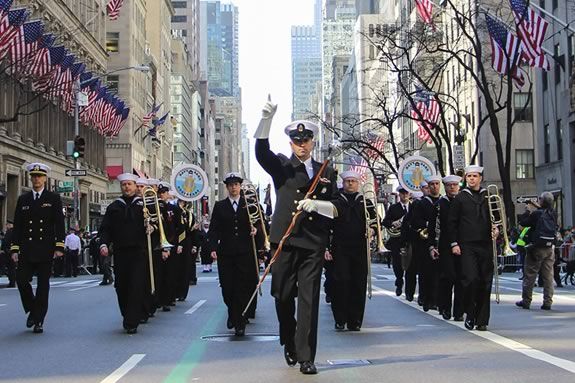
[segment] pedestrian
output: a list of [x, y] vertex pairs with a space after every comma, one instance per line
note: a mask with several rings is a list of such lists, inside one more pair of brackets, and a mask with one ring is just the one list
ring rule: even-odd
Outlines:
[[198, 233], [198, 250], [200, 254], [201, 263], [203, 267], [203, 273], [207, 273], [212, 272], [212, 266], [213, 260], [211, 256], [211, 250], [209, 244], [209, 229], [210, 223], [209, 218], [204, 218], [201, 227]]
[[498, 235], [492, 224], [487, 199], [487, 190], [481, 187], [483, 176], [483, 167], [475, 165], [469, 165], [465, 170], [466, 187], [452, 200], [448, 218], [448, 234], [452, 253], [456, 257], [461, 257], [462, 271], [462, 283], [464, 287], [465, 326], [468, 330], [472, 330], [476, 327], [478, 331], [486, 331], [489, 323], [490, 313], [490, 299], [494, 270], [492, 247], [492, 242]]
[[252, 236], [256, 236], [256, 229], [252, 226], [249, 218], [245, 199], [240, 196], [243, 179], [239, 173], [231, 172], [225, 175], [224, 182], [229, 196], [215, 203], [213, 208], [208, 232], [212, 258], [217, 261], [219, 277], [223, 300], [227, 307], [228, 314], [227, 325], [228, 329], [235, 328], [235, 336], [244, 336], [247, 322], [242, 313], [249, 301], [253, 288], [253, 281], [256, 268], [252, 244]]
[[373, 201], [365, 200], [363, 195], [359, 191], [361, 175], [355, 171], [349, 170], [343, 172], [340, 176], [343, 180], [343, 190], [337, 193], [337, 198], [334, 202], [338, 212], [338, 217], [333, 220], [333, 232], [329, 247], [330, 251], [326, 253], [326, 260], [333, 260], [333, 289], [331, 307], [335, 323], [335, 330], [343, 330], [346, 325], [349, 331], [360, 331], [362, 325], [365, 307], [368, 266], [368, 251], [366, 239], [369, 234], [366, 223], [366, 208], [368, 212], [370, 221], [377, 218]]
[[[269, 101], [263, 109], [262, 118], [255, 134], [256, 142], [255, 148], [257, 161], [273, 180], [276, 193], [276, 202], [270, 232], [270, 239], [273, 255], [298, 209], [305, 211], [297, 222], [272, 266], [272, 294], [276, 301], [276, 309], [280, 330], [280, 344], [284, 345], [284, 356], [288, 365], [292, 366], [299, 362], [301, 374], [317, 374], [317, 369], [314, 362], [316, 353], [319, 300], [322, 267], [332, 218], [338, 214], [331, 201], [337, 192], [336, 173], [330, 166], [325, 167], [324, 173], [317, 175], [322, 165], [311, 157], [319, 127], [313, 122], [301, 120], [290, 123], [283, 131], [289, 136], [292, 154], [289, 158], [281, 154], [277, 155], [271, 151], [268, 138], [272, 119], [277, 107]], [[308, 190], [317, 176], [319, 181], [315, 190]], [[312, 198], [304, 198], [308, 192]], [[295, 301], [297, 296], [297, 318]]]
[[124, 173], [117, 176], [123, 194], [108, 206], [99, 230], [100, 242], [100, 252], [103, 257], [110, 256], [109, 247], [113, 245], [115, 266], [114, 270], [116, 278], [115, 287], [119, 306], [123, 319], [123, 327], [128, 334], [136, 334], [139, 323], [143, 319], [143, 312], [146, 282], [146, 276], [148, 258], [146, 254], [146, 229], [143, 212], [143, 203], [141, 198], [136, 195], [136, 176], [130, 173]]
[[98, 231], [91, 232], [91, 237], [88, 244], [88, 248], [89, 256], [92, 261], [92, 274], [102, 274], [102, 268], [100, 263], [99, 244], [99, 239], [97, 236]]
[[72, 227], [65, 239], [65, 277], [77, 277], [78, 271], [78, 263], [80, 252], [82, 248], [81, 240], [79, 236], [77, 235], [75, 230]]
[[[32, 190], [21, 195], [18, 199], [14, 215], [14, 229], [12, 243], [10, 249], [13, 261], [17, 264], [17, 283], [24, 310], [29, 315], [26, 322], [26, 326], [33, 329], [33, 333], [42, 333], [44, 319], [47, 314], [51, 272], [53, 259], [64, 255], [64, 242], [65, 230], [62, 203], [59, 195], [46, 189], [46, 182], [50, 169], [47, 165], [40, 163], [32, 163], [26, 167], [32, 183]], [[30, 282], [31, 282], [33, 275], [37, 275], [37, 286], [35, 295]]]
[[8, 285], [5, 287], [11, 288], [15, 287], [16, 277], [16, 268], [15, 264], [10, 255], [10, 250], [11, 244], [13, 240], [13, 220], [7, 220], [5, 227], [5, 232], [2, 239], [0, 249], [0, 269], [4, 269], [8, 280]]
[[527, 249], [525, 261], [524, 274], [522, 290], [522, 299], [515, 304], [525, 309], [529, 309], [532, 301], [532, 293], [536, 278], [538, 273], [541, 272], [543, 283], [543, 301], [542, 310], [550, 310], [553, 302], [554, 285], [553, 287], [555, 257], [554, 250], [555, 239], [558, 230], [556, 213], [553, 209], [554, 198], [552, 193], [548, 192], [543, 192], [540, 197], [537, 204], [533, 203], [528, 204], [525, 212], [519, 216], [519, 221], [521, 225], [534, 228], [530, 232], [530, 245]]
[[410, 198], [410, 194], [406, 189], [400, 186], [396, 190], [399, 195], [399, 201], [396, 203], [390, 206], [382, 222], [383, 226], [387, 229], [389, 236], [386, 246], [391, 251], [391, 257], [392, 265], [395, 277], [395, 289], [396, 296], [401, 296], [403, 290], [404, 280], [404, 270], [402, 264], [402, 260], [400, 251], [401, 247], [401, 228], [403, 219], [408, 212], [411, 205]]

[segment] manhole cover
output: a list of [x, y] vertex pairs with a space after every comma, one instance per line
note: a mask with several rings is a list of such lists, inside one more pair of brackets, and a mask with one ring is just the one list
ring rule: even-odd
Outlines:
[[262, 342], [277, 341], [279, 340], [279, 336], [275, 334], [267, 333], [251, 333], [241, 337], [236, 336], [232, 334], [221, 334], [209, 335], [201, 337], [202, 340], [210, 341], [223, 342], [251, 341], [252, 342]]
[[361, 359], [357, 360], [351, 359], [341, 359], [337, 360], [326, 360], [329, 365], [341, 366], [342, 365], [368, 365], [372, 363], [368, 360]]

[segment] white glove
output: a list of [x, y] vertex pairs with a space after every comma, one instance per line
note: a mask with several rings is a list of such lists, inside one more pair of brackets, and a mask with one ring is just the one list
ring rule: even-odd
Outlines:
[[334, 218], [334, 214], [335, 206], [331, 202], [327, 201], [321, 201], [309, 199], [299, 200], [298, 204], [297, 209], [305, 211], [309, 213], [316, 212], [319, 214], [329, 218]]
[[269, 134], [271, 127], [273, 117], [277, 109], [277, 104], [273, 104], [271, 101], [271, 97], [272, 96], [268, 95], [268, 100], [262, 110], [262, 116], [257, 129], [254, 135], [254, 138], [259, 139], [265, 139], [269, 138]]

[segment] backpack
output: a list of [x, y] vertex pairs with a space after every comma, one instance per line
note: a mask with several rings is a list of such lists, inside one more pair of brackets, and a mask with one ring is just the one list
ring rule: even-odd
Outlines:
[[543, 210], [537, 221], [533, 235], [533, 245], [539, 247], [550, 247], [554, 245], [556, 238], [557, 227], [556, 218], [554, 213], [552, 209]]

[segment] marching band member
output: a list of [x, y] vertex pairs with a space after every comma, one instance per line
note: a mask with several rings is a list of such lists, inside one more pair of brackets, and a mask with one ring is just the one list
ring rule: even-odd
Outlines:
[[211, 256], [211, 250], [209, 244], [209, 238], [208, 234], [209, 230], [210, 222], [208, 219], [203, 219], [198, 235], [198, 246], [200, 255], [201, 263], [203, 267], [202, 273], [212, 272], [212, 266], [213, 260]]
[[487, 199], [487, 191], [481, 187], [483, 168], [473, 164], [465, 169], [465, 180], [467, 185], [451, 202], [448, 219], [448, 234], [451, 238], [449, 242], [454, 256], [461, 257], [462, 273], [462, 283], [464, 287], [465, 327], [472, 331], [476, 325], [478, 330], [485, 331], [489, 323], [490, 311], [490, 297], [494, 272], [492, 248], [492, 226]]
[[[277, 198], [271, 226], [270, 240], [273, 254], [299, 208], [306, 212], [297, 221], [290, 236], [285, 242], [281, 252], [272, 267], [272, 294], [276, 301], [276, 308], [280, 329], [280, 344], [284, 345], [284, 356], [288, 365], [292, 366], [299, 362], [302, 374], [316, 374], [317, 370], [314, 362], [317, 343], [317, 331], [320, 285], [324, 253], [327, 245], [331, 218], [337, 215], [337, 211], [331, 202], [336, 192], [336, 174], [332, 167], [327, 167], [321, 177], [318, 185], [311, 198], [303, 199], [322, 165], [310, 156], [315, 144], [313, 138], [318, 132], [318, 125], [308, 121], [294, 121], [285, 128], [285, 133], [289, 136], [292, 153], [290, 158], [281, 154], [277, 155], [271, 151], [268, 139], [272, 120], [277, 107], [268, 100], [262, 112], [262, 118], [255, 134], [256, 142], [255, 148], [257, 161], [273, 180]], [[295, 301], [297, 296], [297, 320]]]
[[180, 257], [176, 257], [178, 263], [177, 268], [177, 273], [176, 296], [178, 301], [185, 301], [189, 291], [190, 282], [193, 276], [195, 278], [195, 263], [196, 253], [192, 254], [192, 249], [196, 244], [196, 231], [194, 227], [196, 223], [194, 214], [186, 208], [186, 201], [178, 200], [178, 207], [180, 208], [181, 222], [184, 231], [180, 234], [179, 241], [183, 249]]
[[123, 326], [128, 334], [136, 334], [139, 323], [143, 318], [142, 308], [144, 305], [147, 270], [146, 241], [146, 230], [143, 212], [143, 203], [141, 198], [136, 195], [137, 185], [136, 187], [137, 176], [130, 173], [122, 173], [117, 178], [121, 183], [122, 196], [110, 204], [107, 209], [99, 231], [100, 241], [100, 254], [104, 257], [109, 256], [109, 246], [113, 243], [114, 251], [114, 260], [115, 286], [121, 313], [123, 317]]
[[240, 197], [242, 178], [239, 173], [231, 172], [225, 176], [224, 183], [228, 192], [228, 197], [215, 203], [213, 209], [208, 232], [212, 259], [217, 260], [218, 270], [223, 299], [228, 309], [227, 329], [235, 328], [235, 336], [244, 336], [245, 332], [246, 320], [242, 315], [242, 311], [249, 301], [253, 286], [254, 272], [254, 262], [251, 236], [256, 235], [256, 229], [252, 227], [247, 212], [245, 200]]
[[439, 259], [439, 274], [437, 303], [439, 311], [445, 320], [449, 320], [452, 315], [452, 307], [453, 309], [453, 316], [455, 321], [463, 321], [464, 308], [463, 301], [463, 288], [461, 282], [461, 258], [454, 255], [451, 251], [448, 232], [448, 219], [451, 202], [459, 192], [459, 184], [461, 177], [454, 175], [450, 175], [443, 178], [443, 182], [446, 194], [439, 199], [437, 208], [429, 221], [428, 230], [430, 242], [430, 257]]
[[[331, 306], [335, 322], [335, 330], [343, 330], [346, 324], [349, 331], [360, 331], [365, 308], [367, 279], [367, 260], [366, 235], [366, 217], [364, 203], [364, 196], [359, 193], [360, 180], [361, 176], [358, 172], [347, 170], [340, 175], [343, 180], [343, 191], [338, 192], [337, 199], [333, 202], [338, 211], [338, 216], [333, 222], [333, 233], [330, 246], [331, 252], [326, 253], [326, 260], [333, 260], [333, 292]], [[371, 218], [375, 216], [373, 201], [367, 201], [372, 204], [369, 213]]]
[[386, 247], [391, 251], [392, 257], [392, 264], [395, 277], [396, 296], [401, 296], [404, 282], [403, 277], [404, 273], [400, 251], [401, 247], [401, 242], [400, 238], [402, 221], [409, 210], [411, 205], [410, 198], [410, 194], [406, 189], [400, 186], [396, 189], [399, 195], [399, 201], [391, 206], [389, 208], [385, 217], [382, 222], [382, 225], [388, 229], [390, 236], [386, 243]]
[[136, 185], [137, 189], [136, 194], [137, 196], [142, 197], [142, 193], [144, 189], [148, 186], [149, 186], [148, 179], [144, 178], [137, 178]]
[[[17, 266], [16, 280], [24, 311], [29, 314], [25, 327], [32, 328], [34, 333], [42, 333], [44, 319], [47, 314], [50, 283], [49, 282], [52, 270], [52, 262], [54, 258], [63, 256], [65, 231], [62, 203], [59, 195], [45, 189], [47, 177], [50, 170], [49, 166], [39, 163], [31, 163], [26, 169], [30, 175], [32, 190], [21, 195], [18, 199], [14, 215], [14, 224], [12, 242], [10, 249], [12, 260]], [[37, 286], [35, 295], [30, 283], [34, 274], [37, 274]]]

